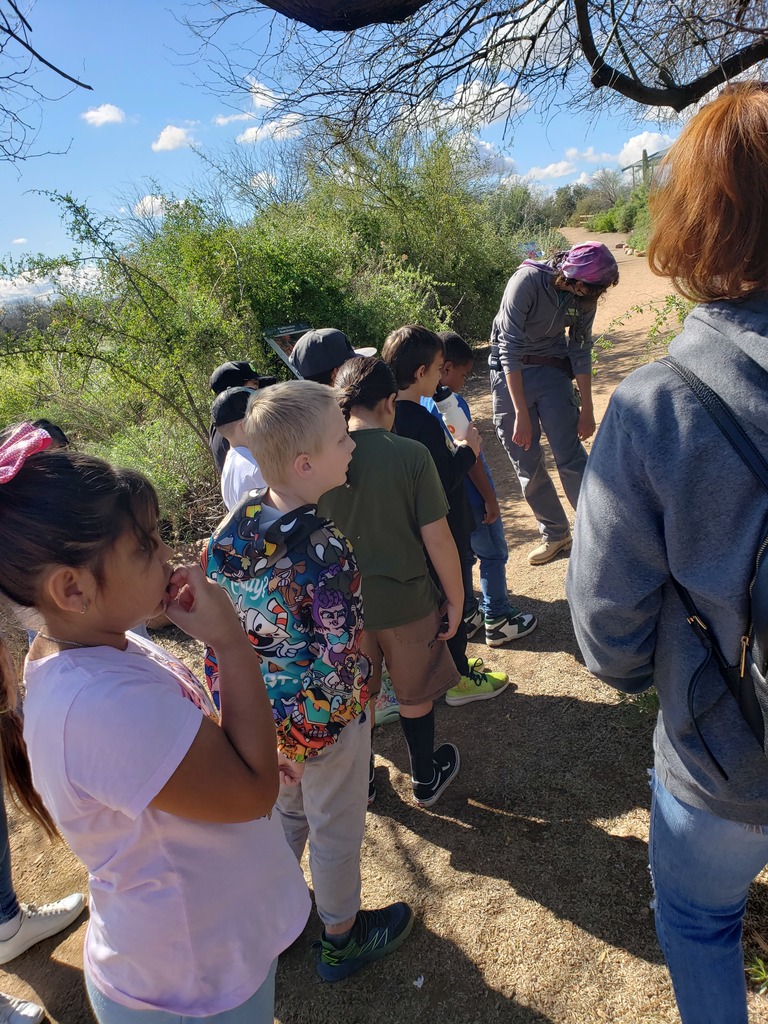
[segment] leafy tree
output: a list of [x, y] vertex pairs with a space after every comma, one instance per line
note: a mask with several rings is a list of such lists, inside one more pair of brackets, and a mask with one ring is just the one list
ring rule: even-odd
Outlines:
[[541, 215], [541, 201], [529, 184], [517, 179], [500, 181], [496, 168], [478, 155], [473, 140], [466, 134], [440, 131], [432, 136], [398, 130], [390, 134], [355, 142], [342, 139], [328, 149], [326, 158], [308, 169], [309, 188], [302, 213], [333, 232], [342, 224], [345, 235], [356, 240], [366, 251], [379, 251], [396, 264], [419, 268], [433, 283], [441, 304], [451, 308], [456, 328], [473, 339], [486, 336], [507, 277], [521, 259], [520, 244], [534, 239], [545, 247], [560, 245], [562, 239], [549, 239], [547, 220]]
[[620, 170], [603, 168], [595, 172], [590, 182], [589, 188], [601, 205], [601, 209], [607, 209], [624, 201], [628, 198], [631, 189]]
[[300, 319], [338, 327], [378, 344], [394, 324], [418, 320], [438, 329], [450, 323], [450, 312], [441, 306], [432, 281], [416, 267], [396, 265], [380, 252], [366, 254], [353, 237], [314, 222], [310, 214], [287, 207], [264, 212], [247, 225], [236, 225], [198, 202], [163, 199], [164, 218], [151, 235], [125, 240], [117, 223], [96, 217], [70, 196], [56, 196], [78, 249], [61, 258], [28, 257], [0, 267], [4, 275], [54, 279], [58, 297], [41, 307], [7, 313], [0, 322], [0, 410], [2, 421], [45, 416], [60, 423], [90, 448], [115, 461], [132, 464], [148, 473], [160, 490], [165, 511], [177, 532], [199, 531], [220, 513], [215, 476], [207, 446], [210, 400], [208, 378], [213, 367], [228, 359], [248, 358], [265, 371], [270, 357], [260, 335], [265, 327]]
[[587, 185], [572, 183], [560, 187], [542, 202], [541, 214], [553, 227], [560, 227], [569, 223], [574, 216], [578, 203], [590, 192]]

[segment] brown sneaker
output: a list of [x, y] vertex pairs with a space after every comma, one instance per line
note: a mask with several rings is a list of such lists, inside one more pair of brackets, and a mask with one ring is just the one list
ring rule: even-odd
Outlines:
[[561, 540], [553, 541], [545, 540], [530, 552], [528, 556], [528, 560], [531, 565], [541, 565], [547, 563], [555, 558], [561, 551], [565, 552], [569, 551], [572, 545], [572, 537], [569, 535]]

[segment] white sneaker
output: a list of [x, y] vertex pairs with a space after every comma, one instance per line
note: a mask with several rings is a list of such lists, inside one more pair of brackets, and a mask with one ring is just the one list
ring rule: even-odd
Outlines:
[[0, 992], [0, 1024], [39, 1024], [43, 1019], [45, 1012], [43, 1008], [34, 1002], [15, 998]]
[[547, 563], [556, 557], [561, 551], [565, 552], [569, 551], [572, 545], [572, 537], [569, 535], [561, 540], [551, 541], [543, 540], [538, 546], [530, 551], [528, 557], [529, 564], [534, 565], [541, 565]]
[[[80, 916], [86, 905], [86, 897], [79, 893], [74, 893], [56, 902], [39, 906], [32, 904], [21, 904], [21, 921], [17, 932], [7, 940], [0, 940], [0, 964], [4, 964], [19, 956], [36, 943], [65, 929]], [[0, 1024], [4, 1021], [0, 1016]]]

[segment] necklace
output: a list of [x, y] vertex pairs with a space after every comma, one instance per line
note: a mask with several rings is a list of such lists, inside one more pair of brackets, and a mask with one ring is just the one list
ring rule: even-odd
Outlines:
[[81, 648], [86, 648], [94, 646], [94, 645], [58, 638], [47, 634], [40, 630], [38, 630], [36, 635], [44, 639], [60, 644]]

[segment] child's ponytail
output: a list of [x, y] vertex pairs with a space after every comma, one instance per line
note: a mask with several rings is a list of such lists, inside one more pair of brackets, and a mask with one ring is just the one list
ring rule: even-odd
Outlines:
[[22, 718], [19, 712], [17, 679], [10, 652], [0, 633], [0, 750], [2, 754], [3, 774], [14, 800], [37, 821], [51, 838], [60, 838], [54, 822], [33, 784], [26, 744], [23, 737]]
[[398, 392], [396, 380], [390, 367], [377, 356], [352, 358], [344, 363], [337, 372], [335, 383], [338, 403], [347, 421], [354, 407], [359, 405], [372, 411], [381, 401]]

